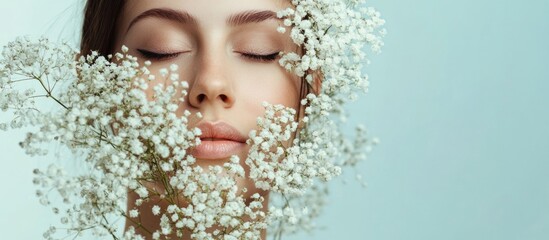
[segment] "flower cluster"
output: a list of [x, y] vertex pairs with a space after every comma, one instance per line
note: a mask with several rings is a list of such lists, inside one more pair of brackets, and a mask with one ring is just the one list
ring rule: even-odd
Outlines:
[[[302, 100], [305, 116], [297, 121], [306, 126], [297, 131], [298, 138], [293, 140], [293, 144], [282, 153], [272, 154], [270, 160], [283, 155], [278, 161], [268, 161], [270, 172], [263, 173], [259, 183], [265, 186], [265, 176], [274, 176], [269, 189], [279, 193], [284, 201], [277, 205], [271, 203], [272, 210], [287, 209], [290, 205], [294, 210], [291, 217], [281, 218], [282, 223], [273, 225], [279, 227], [270, 232], [276, 235], [295, 232], [294, 223], [299, 222], [299, 226], [308, 229], [314, 226], [314, 219], [324, 203], [321, 197], [325, 188], [324, 182], [339, 174], [344, 167], [354, 167], [359, 162], [365, 159], [372, 146], [379, 140], [366, 138], [366, 130], [361, 126], [357, 127], [356, 137], [353, 141], [341, 132], [341, 125], [345, 123], [347, 115], [343, 107], [349, 101], [356, 100], [358, 92], [368, 92], [368, 77], [361, 72], [365, 64], [369, 63], [364, 49], [368, 45], [373, 52], [379, 52], [383, 45], [382, 38], [386, 33], [382, 26], [384, 22], [379, 13], [372, 8], [364, 7], [365, 0], [292, 0], [292, 7], [278, 12], [278, 17], [283, 19], [284, 27], [279, 27], [279, 32], [283, 33], [290, 27], [290, 35], [296, 45], [301, 46], [301, 52], [284, 52], [279, 62], [282, 67], [305, 79], [315, 93], [310, 93]], [[273, 147], [282, 145], [275, 142]]]
[[[301, 110], [264, 103], [265, 114], [257, 120], [257, 129], [250, 132], [247, 144], [251, 147], [246, 160], [233, 156], [224, 164], [203, 169], [189, 153], [190, 149], [200, 144], [201, 130], [187, 126], [192, 118], [201, 118], [200, 113], [192, 114], [181, 107], [187, 93], [188, 83], [179, 79], [177, 65], [161, 70], [159, 76], [152, 75], [148, 68], [150, 61], [141, 66], [136, 58], [127, 54], [128, 49], [124, 46], [121, 53], [104, 57], [96, 53], [74, 59], [80, 54], [65, 44], [52, 44], [46, 38], [37, 41], [21, 38], [4, 47], [0, 60], [0, 109], [15, 114], [12, 121], [0, 123], [0, 130], [34, 126], [39, 130], [28, 133], [20, 144], [30, 156], [47, 154], [52, 142], [71, 150], [71, 157], [81, 161], [85, 173], [69, 175], [54, 165], [45, 170], [36, 169], [34, 182], [42, 189], [36, 192], [41, 202], [58, 215], [67, 235], [76, 236], [89, 229], [97, 236], [110, 236], [114, 239], [144, 239], [138, 232], [148, 232], [153, 239], [189, 237], [193, 239], [260, 239], [265, 228], [278, 239], [284, 234], [315, 229], [314, 219], [320, 214], [327, 191], [327, 181], [339, 175], [345, 167], [352, 167], [365, 158], [368, 151], [378, 141], [366, 138], [364, 127], [358, 127], [355, 140], [345, 137], [340, 128], [346, 117], [342, 105], [356, 97], [356, 91], [367, 91], [367, 77], [361, 73], [363, 63], [367, 62], [363, 47], [369, 44], [374, 52], [381, 48], [384, 31], [378, 29], [385, 23], [372, 8], [362, 8], [362, 0], [292, 0], [292, 7], [278, 12], [285, 25], [277, 30], [282, 33], [289, 27], [292, 39], [304, 51], [283, 53], [279, 64], [304, 79], [313, 91], [301, 100]], [[133, 206], [151, 205], [150, 213], [160, 219], [159, 225], [152, 230], [141, 224], [142, 208], [125, 209], [128, 193], [137, 196]], [[243, 178], [253, 179], [257, 188], [271, 193], [268, 201], [260, 194], [246, 194], [247, 189], [238, 189], [237, 180]], [[113, 225], [120, 217], [133, 224], [123, 233]], [[43, 234], [48, 239], [64, 238], [57, 227], [52, 227]], [[66, 207], [52, 206], [51, 196], [56, 191]], [[57, 105], [53, 108], [41, 106], [39, 99], [48, 99]], [[30, 83], [38, 83], [37, 89]]]

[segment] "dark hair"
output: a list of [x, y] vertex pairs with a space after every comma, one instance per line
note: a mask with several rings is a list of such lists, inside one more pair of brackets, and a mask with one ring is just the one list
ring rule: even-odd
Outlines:
[[117, 20], [120, 15], [125, 3], [125, 0], [87, 0], [84, 10], [84, 15], [81, 38], [80, 51], [83, 56], [91, 53], [91, 51], [98, 51], [100, 54], [105, 56], [109, 54], [113, 51], [116, 33], [116, 24]]

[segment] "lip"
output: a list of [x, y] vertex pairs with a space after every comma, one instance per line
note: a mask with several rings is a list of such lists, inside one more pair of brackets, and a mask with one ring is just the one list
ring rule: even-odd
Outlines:
[[240, 152], [246, 147], [246, 142], [247, 138], [229, 124], [222, 122], [210, 123], [212, 122], [204, 122], [197, 125], [197, 128], [201, 129], [202, 134], [200, 135], [201, 143], [192, 150], [191, 153], [195, 158], [211, 160], [216, 159], [224, 159]]

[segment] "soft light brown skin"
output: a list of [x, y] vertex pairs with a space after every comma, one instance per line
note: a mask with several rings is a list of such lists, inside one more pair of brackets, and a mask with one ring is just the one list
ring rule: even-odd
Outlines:
[[[136, 56], [143, 62], [145, 58], [137, 49], [144, 49], [151, 52], [180, 53], [176, 56], [165, 60], [153, 62], [150, 70], [158, 75], [159, 68], [166, 68], [171, 64], [178, 64], [180, 79], [189, 82], [188, 95], [183, 108], [193, 113], [201, 112], [203, 117], [200, 121], [217, 122], [221, 121], [229, 124], [245, 136], [256, 127], [256, 118], [263, 115], [264, 109], [261, 104], [265, 101], [274, 104], [280, 104], [299, 109], [300, 92], [301, 82], [299, 78], [288, 72], [279, 65], [278, 60], [263, 62], [247, 58], [240, 53], [251, 53], [263, 55], [281, 51], [288, 52], [298, 50], [287, 33], [281, 34], [276, 31], [277, 26], [282, 26], [281, 20], [271, 19], [258, 22], [235, 25], [229, 25], [225, 22], [230, 16], [248, 11], [277, 11], [288, 7], [290, 3], [280, 0], [233, 0], [229, 1], [209, 0], [132, 0], [127, 2], [117, 22], [115, 50], [120, 49], [122, 45], [128, 46], [130, 55]], [[135, 206], [136, 194], [129, 192], [128, 197], [128, 209], [138, 208], [143, 225], [149, 229], [156, 229], [159, 223], [159, 217], [152, 215], [151, 208], [158, 203], [164, 210], [167, 203], [163, 201], [153, 201], [139, 206]], [[188, 13], [196, 18], [197, 24], [185, 23], [156, 16], [150, 16], [137, 21], [129, 27], [134, 18], [147, 11], [155, 8], [175, 10]], [[268, 192], [257, 190], [250, 179], [239, 179], [238, 186], [248, 188], [247, 198], [257, 191], [266, 198], [265, 207], [268, 202]], [[205, 166], [223, 163], [226, 159], [197, 159], [197, 165]], [[242, 160], [246, 158], [249, 147], [245, 147], [234, 153]], [[139, 233], [150, 239], [150, 234], [137, 228]], [[126, 221], [126, 230], [133, 222]], [[190, 126], [196, 125], [197, 121], [191, 121]], [[266, 233], [262, 232], [262, 239], [266, 239]], [[191, 238], [187, 236], [182, 239]]]

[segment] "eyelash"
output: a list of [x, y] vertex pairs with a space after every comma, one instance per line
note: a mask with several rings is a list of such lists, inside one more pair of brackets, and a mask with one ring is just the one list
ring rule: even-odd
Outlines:
[[265, 55], [260, 55], [248, 53], [241, 53], [241, 55], [252, 60], [254, 60], [264, 62], [269, 62], [273, 61], [278, 57], [279, 53], [280, 52], [276, 52], [274, 53], [273, 53]]
[[141, 49], [137, 49], [145, 58], [155, 60], [165, 60], [173, 58], [178, 56], [181, 52], [169, 53], [158, 53], [145, 50]]
[[[159, 61], [163, 60], [167, 60], [176, 57], [180, 54], [180, 52], [170, 53], [161, 53], [153, 52], [141, 49], [137, 49], [145, 58]], [[265, 62], [270, 62], [276, 60], [276, 59], [279, 54], [278, 52], [277, 52], [269, 54], [263, 55], [248, 53], [239, 53], [246, 58], [256, 61]]]

